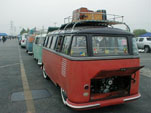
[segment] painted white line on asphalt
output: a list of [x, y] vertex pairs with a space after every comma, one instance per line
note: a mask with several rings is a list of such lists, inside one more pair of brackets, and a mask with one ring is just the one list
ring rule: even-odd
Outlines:
[[31, 90], [30, 92], [30, 88], [28, 82], [27, 76], [25, 72], [24, 65], [22, 59], [21, 52], [19, 48], [19, 47], [18, 45], [19, 57], [20, 63], [21, 75], [22, 81], [24, 92], [25, 102], [26, 100], [27, 113], [35, 113], [35, 108], [33, 100]]
[[14, 63], [16, 64], [12, 64], [1, 66], [0, 67], [1, 68], [11, 67], [12, 66], [19, 65], [21, 63]]

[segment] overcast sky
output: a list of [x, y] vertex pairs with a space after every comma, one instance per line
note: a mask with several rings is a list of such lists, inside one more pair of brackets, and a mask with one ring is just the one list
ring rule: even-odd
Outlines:
[[45, 29], [49, 26], [55, 26], [55, 22], [57, 27], [64, 23], [64, 18], [72, 15], [72, 11], [81, 7], [86, 7], [91, 10], [106, 9], [108, 14], [115, 14], [124, 16], [124, 21], [129, 25], [132, 30], [135, 29], [145, 29], [149, 31], [151, 31], [151, 0], [0, 0], [0, 32], [5, 32], [9, 34], [10, 32], [10, 26], [11, 26], [10, 22], [13, 21], [13, 24], [16, 28], [17, 33], [21, 28], [31, 28], [36, 27], [40, 29], [43, 25]]

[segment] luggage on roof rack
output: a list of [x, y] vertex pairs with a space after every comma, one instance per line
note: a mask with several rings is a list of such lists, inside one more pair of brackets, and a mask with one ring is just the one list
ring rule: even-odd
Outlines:
[[122, 21], [124, 20], [124, 16], [121, 16], [112, 14], [108, 14], [107, 15], [106, 10], [99, 10], [95, 11], [89, 10], [86, 8], [80, 8], [78, 9], [73, 11], [73, 13], [72, 17], [70, 16], [66, 18], [64, 18], [64, 23], [66, 23], [59, 28], [61, 30], [71, 29], [72, 32], [75, 28], [81, 27], [82, 28], [87, 26], [87, 27], [89, 26], [94, 27], [98, 26], [103, 27], [113, 27], [114, 29], [114, 25], [122, 25], [126, 26], [126, 29], [123, 29], [130, 32], [130, 30], [129, 26], [125, 23]]
[[75, 22], [79, 21], [80, 20], [106, 20], [107, 18], [106, 14], [106, 10], [98, 10], [95, 12], [91, 10], [89, 10], [86, 8], [79, 8], [81, 9], [74, 10], [73, 13], [72, 21]]
[[113, 14], [108, 14], [107, 15], [106, 10], [99, 10], [95, 11], [89, 10], [86, 8], [80, 8], [78, 9], [73, 11], [73, 14], [71, 18], [71, 16], [64, 18], [64, 23], [76, 22], [83, 21], [104, 21], [108, 22], [110, 21], [114, 22], [113, 21], [117, 23], [118, 22], [123, 22], [124, 16], [121, 16]]

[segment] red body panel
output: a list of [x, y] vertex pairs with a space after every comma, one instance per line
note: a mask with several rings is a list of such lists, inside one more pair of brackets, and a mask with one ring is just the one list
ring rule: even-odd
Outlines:
[[[98, 72], [99, 72], [102, 70], [117, 70], [121, 68], [137, 67], [140, 63], [139, 59], [126, 59], [110, 60], [82, 61], [72, 61], [62, 57], [49, 51], [45, 49], [43, 49], [43, 62], [45, 66], [46, 72], [48, 75], [52, 80], [66, 91], [68, 98], [71, 102], [78, 103], [90, 102], [90, 88], [87, 90], [84, 89], [84, 85], [87, 84], [90, 86], [90, 80], [96, 76]], [[135, 78], [136, 82], [131, 81], [131, 86], [130, 95], [138, 94], [139, 82], [139, 72], [136, 72]], [[87, 96], [83, 96], [83, 92], [84, 93], [87, 92], [88, 92], [89, 95]]]
[[[86, 90], [84, 89], [84, 85], [87, 84], [90, 86], [90, 80], [95, 77], [98, 72], [102, 70], [111, 70], [130, 67], [134, 67], [139, 66], [139, 60], [137, 59], [123, 59], [119, 60], [109, 60], [91, 61], [70, 61], [68, 60], [70, 67], [66, 67], [71, 69], [69, 70], [71, 71], [69, 75], [67, 73], [67, 83], [66, 85], [68, 86], [66, 90], [67, 90], [68, 94], [68, 97], [71, 101], [76, 103], [87, 102], [91, 99], [90, 98], [89, 96], [85, 97], [83, 95], [84, 92], [88, 92], [90, 95], [90, 90]], [[139, 73], [137, 73], [136, 80], [137, 80], [136, 82], [131, 84], [131, 94], [136, 94], [138, 93], [139, 77]]]

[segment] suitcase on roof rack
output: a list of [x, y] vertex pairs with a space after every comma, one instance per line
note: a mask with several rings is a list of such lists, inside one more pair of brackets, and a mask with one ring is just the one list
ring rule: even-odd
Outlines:
[[89, 10], [86, 8], [81, 8], [79, 9], [78, 9], [74, 11], [73, 12], [73, 16], [72, 20], [73, 22], [85, 20], [93, 20], [97, 21], [102, 20], [106, 20], [106, 10], [99, 10], [96, 12]]

